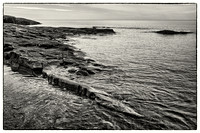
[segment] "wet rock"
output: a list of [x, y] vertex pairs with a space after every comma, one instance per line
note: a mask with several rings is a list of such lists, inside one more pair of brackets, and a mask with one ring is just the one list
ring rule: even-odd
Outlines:
[[90, 75], [96, 74], [95, 73], [92, 68], [86, 67], [80, 67], [80, 71], [81, 70], [86, 72]]
[[4, 58], [5, 60], [9, 60], [11, 57], [10, 53], [8, 52], [4, 52]]
[[63, 59], [61, 63], [61, 65], [72, 65], [77, 63], [72, 59]]
[[87, 63], [95, 62], [95, 60], [91, 59], [85, 59]]
[[96, 32], [100, 34], [102, 33], [105, 34], [114, 34], [115, 33], [113, 29], [109, 29], [105, 28], [104, 29], [100, 28], [101, 29], [96, 29]]
[[37, 76], [35, 77], [42, 75], [42, 72], [43, 68], [33, 68], [32, 71], [33, 76]]
[[104, 130], [109, 129], [116, 129], [113, 127], [115, 127], [112, 123], [108, 121], [103, 120], [100, 122], [102, 122], [104, 126], [103, 129], [106, 129]]
[[19, 64], [16, 62], [12, 61], [11, 64], [11, 70], [14, 71], [18, 71], [19, 67]]
[[64, 80], [60, 79], [59, 78], [59, 83], [58, 84], [61, 89], [61, 90], [65, 91], [66, 89], [65, 83]]
[[35, 69], [40, 69], [41, 68], [42, 70], [43, 66], [43, 63], [37, 62], [38, 61], [33, 61], [32, 64], [32, 68]]
[[127, 115], [135, 117], [143, 117], [142, 115], [136, 112], [131, 108], [121, 102], [111, 98], [111, 97], [106, 96], [101, 94], [98, 94], [95, 99], [96, 102], [100, 105], [108, 109], [114, 110], [118, 112], [121, 112]]
[[7, 52], [13, 50], [15, 48], [10, 44], [4, 44], [4, 50], [3, 48], [4, 52]]
[[101, 67], [105, 67], [101, 64], [95, 63], [93, 63], [92, 62], [93, 66]]
[[54, 76], [52, 76], [52, 84], [54, 85], [58, 85], [59, 83], [59, 78]]
[[41, 40], [42, 41], [38, 42], [37, 46], [43, 48], [47, 49], [59, 47], [57, 46], [62, 45], [58, 42], [54, 41], [50, 41], [44, 40], [45, 41]]
[[53, 80], [53, 79], [52, 75], [48, 75], [48, 83], [51, 84], [52, 84]]
[[79, 84], [78, 84], [75, 82], [65, 79], [59, 79], [59, 82], [62, 82], [58, 84], [63, 86], [60, 87], [65, 88], [67, 89], [65, 90], [69, 90], [73, 92], [77, 93], [79, 88]]
[[46, 72], [42, 71], [42, 76], [43, 78], [47, 78], [48, 76]]
[[83, 70], [77, 70], [76, 73], [76, 75], [87, 76], [89, 76], [89, 73], [87, 71]]
[[89, 98], [93, 100], [97, 97], [96, 96], [95, 93], [91, 92], [88, 97]]
[[18, 70], [19, 73], [22, 74], [26, 75], [30, 75], [37, 76], [33, 74], [33, 70], [28, 67], [27, 67], [20, 65], [19, 69]]
[[90, 69], [86, 69], [87, 72], [91, 75], [95, 74], [95, 72], [94, 71]]
[[76, 69], [69, 69], [68, 72], [70, 73], [74, 73], [78, 70]]

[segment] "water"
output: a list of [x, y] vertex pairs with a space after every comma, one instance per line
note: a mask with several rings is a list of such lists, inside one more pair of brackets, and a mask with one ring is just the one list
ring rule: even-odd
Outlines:
[[[195, 129], [197, 125], [197, 78], [196, 55], [196, 23], [193, 21], [55, 21], [44, 21], [43, 25], [48, 26], [84, 27], [101, 26], [105, 26], [112, 27], [116, 33], [115, 35], [99, 36], [81, 36], [72, 38], [75, 42], [75, 47], [86, 53], [86, 56], [93, 59], [97, 62], [109, 66], [110, 69], [86, 78], [77, 78], [78, 81], [89, 85], [93, 87], [104, 91], [112, 95], [113, 98], [122, 102], [144, 116], [144, 118], [136, 118], [127, 116], [124, 114], [103, 108], [96, 105], [91, 105], [88, 112], [86, 112], [86, 116], [83, 116], [86, 121], [82, 121], [82, 117], [78, 120], [79, 125], [86, 123], [85, 127], [91, 128], [92, 123], [99, 128], [116, 129]], [[168, 36], [152, 33], [152, 31], [162, 30], [167, 29], [182, 31], [191, 31], [195, 33], [184, 35], [176, 35]], [[93, 118], [89, 117], [92, 113]]]
[[169, 29], [174, 29], [179, 30], [183, 29], [186, 30], [190, 30], [194, 32], [196, 31], [196, 22], [194, 21], [150, 21], [132, 20], [87, 20], [83, 21], [77, 20], [41, 20], [39, 21], [43, 23], [42, 24], [36, 26], [47, 26], [60, 27], [64, 26], [65, 27], [87, 27], [100, 26], [111, 27], [115, 27], [122, 28], [120, 27], [130, 28], [155, 29], [164, 29], [162, 28]]
[[94, 78], [83, 79], [83, 82], [90, 84], [97, 88], [103, 86], [104, 90], [112, 94], [116, 98], [130, 105], [133, 109], [151, 119], [158, 121], [169, 128], [176, 129], [191, 129], [196, 127], [196, 90], [197, 89], [196, 82], [197, 73], [196, 62], [196, 34], [166, 36], [149, 32], [151, 31], [168, 29], [184, 31], [195, 31], [195, 25], [184, 25], [188, 22], [172, 22], [165, 24], [157, 22], [157, 27], [149, 22], [147, 26], [140, 27], [143, 23], [137, 28], [134, 24], [133, 28], [126, 28], [120, 27], [120, 28], [113, 26], [117, 34], [110, 36], [92, 36], [91, 39], [87, 36], [83, 37], [73, 38], [78, 41], [76, 47], [87, 53], [88, 56], [103, 64], [115, 67], [111, 73], [106, 73], [100, 74]]

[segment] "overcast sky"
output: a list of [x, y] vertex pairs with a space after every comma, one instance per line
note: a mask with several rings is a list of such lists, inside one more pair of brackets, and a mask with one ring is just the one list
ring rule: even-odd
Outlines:
[[70, 20], [75, 19], [104, 19], [127, 20], [196, 20], [196, 5], [194, 4], [4, 4], [4, 14], [7, 15], [12, 15], [18, 17], [22, 17], [31, 19], [35, 20], [50, 19], [66, 19]]

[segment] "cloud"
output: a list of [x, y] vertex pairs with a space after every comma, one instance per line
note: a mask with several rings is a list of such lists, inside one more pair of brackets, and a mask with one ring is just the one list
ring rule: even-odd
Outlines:
[[[7, 14], [18, 16], [25, 17], [44, 18], [49, 19], [104, 19], [123, 20], [127, 19], [128, 20], [195, 20], [196, 18], [196, 5], [194, 4], [184, 4], [186, 5], [178, 4], [4, 4], [4, 13]], [[71, 12], [69, 11], [73, 11], [73, 13]]]
[[32, 10], [41, 10], [54, 11], [66, 12], [67, 11], [71, 11], [73, 10], [63, 9], [52, 8], [48, 8], [34, 7], [26, 7], [22, 6], [24, 7], [20, 6], [6, 6], [6, 8], [15, 8], [19, 9]]

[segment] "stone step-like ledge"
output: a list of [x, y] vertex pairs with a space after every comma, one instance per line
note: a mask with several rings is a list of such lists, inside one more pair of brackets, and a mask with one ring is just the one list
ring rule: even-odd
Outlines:
[[107, 93], [103, 91], [98, 90], [92, 87], [86, 86], [88, 85], [83, 85], [69, 79], [60, 77], [56, 75], [51, 74], [47, 74], [47, 72], [43, 71], [43, 77], [48, 79], [49, 84], [51, 84], [55, 86], [59, 86], [60, 87], [62, 91], [69, 91], [77, 95], [88, 98], [95, 101], [97, 104], [111, 110], [119, 112], [135, 117], [143, 117], [142, 115], [136, 112], [131, 108], [121, 102], [116, 99], [113, 99], [110, 94]]
[[11, 68], [13, 71], [17, 71], [21, 73], [33, 75], [35, 76], [42, 75], [43, 78], [47, 78], [50, 85], [58, 86], [63, 91], [69, 91], [73, 93], [82, 97], [88, 98], [94, 101], [99, 105], [108, 109], [122, 113], [123, 113], [130, 116], [137, 117], [143, 117], [142, 115], [134, 111], [133, 109], [126, 105], [116, 99], [113, 99], [111, 95], [103, 91], [95, 89], [95, 88], [82, 84], [76, 82], [60, 76], [49, 73], [43, 69], [43, 65], [41, 63], [33, 61], [31, 61], [24, 57], [14, 52], [9, 53], [7, 56], [9, 56], [8, 60], [5, 59], [6, 56], [5, 55], [4, 57], [4, 61], [10, 63], [11, 67]]

